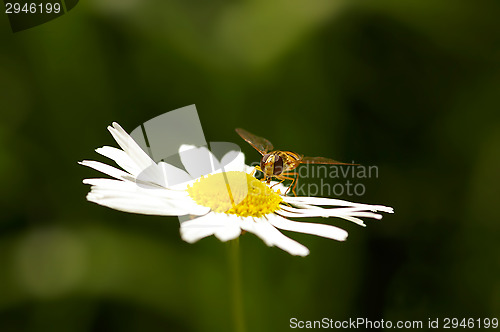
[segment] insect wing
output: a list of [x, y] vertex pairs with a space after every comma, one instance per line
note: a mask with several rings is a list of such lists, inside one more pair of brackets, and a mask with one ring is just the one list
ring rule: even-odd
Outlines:
[[329, 158], [319, 157], [303, 157], [300, 162], [304, 164], [322, 164], [341, 165], [359, 165], [357, 164], [347, 163], [343, 163]]
[[257, 150], [263, 155], [272, 150], [273, 150], [273, 146], [271, 142], [270, 142], [266, 139], [255, 135], [245, 130], [240, 128], [235, 128], [236, 132], [247, 142], [253, 147]]

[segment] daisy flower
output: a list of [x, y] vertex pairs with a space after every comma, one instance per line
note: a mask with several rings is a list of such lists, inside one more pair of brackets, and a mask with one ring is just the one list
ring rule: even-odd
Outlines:
[[[293, 255], [306, 256], [310, 251], [303, 245], [284, 235], [280, 230], [291, 231], [314, 235], [344, 242], [348, 235], [345, 230], [331, 225], [294, 221], [288, 218], [315, 217], [338, 217], [365, 226], [360, 217], [379, 219], [383, 218], [378, 212], [393, 213], [393, 209], [385, 206], [354, 203], [337, 199], [314, 197], [290, 197], [282, 194], [288, 189], [280, 184], [274, 183], [270, 186], [254, 177], [254, 169], [245, 165], [243, 152], [230, 151], [219, 162], [207, 148], [184, 145], [179, 148], [179, 155], [185, 170], [164, 162], [155, 162], [139, 146], [125, 130], [116, 123], [107, 128], [122, 149], [106, 146], [95, 151], [114, 161], [121, 169], [99, 162], [86, 160], [79, 163], [108, 175], [114, 179], [104, 178], [85, 179], [83, 183], [91, 185], [91, 189], [87, 196], [89, 201], [120, 211], [152, 215], [178, 216], [181, 222], [180, 233], [183, 240], [193, 243], [203, 238], [213, 235], [223, 242], [237, 238], [245, 231], [257, 235], [269, 246], [276, 246]], [[200, 166], [199, 160], [205, 160], [210, 167], [208, 172]]]

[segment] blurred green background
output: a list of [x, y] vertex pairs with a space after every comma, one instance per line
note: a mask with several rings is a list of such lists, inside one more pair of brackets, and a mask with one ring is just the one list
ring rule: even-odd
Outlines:
[[345, 243], [294, 233], [285, 233], [311, 249], [307, 258], [294, 257], [276, 248], [269, 248], [257, 237], [246, 233], [240, 240], [247, 331], [280, 331], [289, 329], [289, 319], [312, 320], [327, 317], [339, 320], [361, 317], [373, 320], [423, 320], [439, 317], [475, 318], [500, 317], [500, 222], [497, 209], [500, 196], [500, 1], [417, 0], [347, 1], [314, 0], [232, 1], [88, 0], [54, 21], [13, 35], [5, 14], [0, 14], [0, 199], [0, 331], [231, 331], [231, 292], [227, 261], [228, 245], [211, 237], [190, 246], [179, 238], [178, 219], [127, 214], [86, 202], [88, 189], [80, 180], [101, 175], [76, 163], [84, 159], [107, 160], [93, 151], [103, 145], [117, 146], [105, 128], [114, 120], [130, 131], [150, 118], [183, 106], [196, 104], [208, 141], [228, 141], [240, 144], [250, 164], [260, 156], [236, 135], [233, 128], [242, 127], [271, 140], [279, 148], [379, 166], [379, 178], [364, 180], [366, 195], [341, 199], [392, 206], [396, 212], [380, 221], [367, 220], [367, 229], [340, 220], [311, 219], [341, 226], [351, 234]]

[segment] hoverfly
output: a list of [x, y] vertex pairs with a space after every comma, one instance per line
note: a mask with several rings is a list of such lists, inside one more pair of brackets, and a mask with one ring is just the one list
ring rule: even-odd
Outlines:
[[[341, 165], [358, 165], [356, 164], [344, 163], [336, 161], [332, 159], [321, 157], [305, 157], [294, 152], [289, 151], [273, 150], [274, 148], [272, 143], [266, 139], [255, 135], [241, 128], [235, 128], [236, 132], [247, 142], [261, 154], [262, 158], [260, 162], [260, 167], [256, 165], [256, 169], [264, 173], [264, 180], [265, 180], [269, 186], [272, 177], [276, 178], [282, 182], [286, 180], [292, 180], [293, 188], [291, 184], [293, 194], [296, 196], [295, 189], [299, 174], [296, 172], [289, 172], [295, 169], [301, 164], [318, 164]], [[291, 176], [297, 176], [295, 178]]]

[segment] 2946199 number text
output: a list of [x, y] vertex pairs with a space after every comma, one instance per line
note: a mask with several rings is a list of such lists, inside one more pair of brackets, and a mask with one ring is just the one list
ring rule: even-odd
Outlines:
[[10, 14], [17, 14], [21, 13], [32, 14], [40, 14], [44, 13], [48, 14], [53, 13], [61, 13], [61, 3], [49, 3], [51, 2], [43, 3], [11, 3], [7, 2], [5, 5], [5, 13]]

